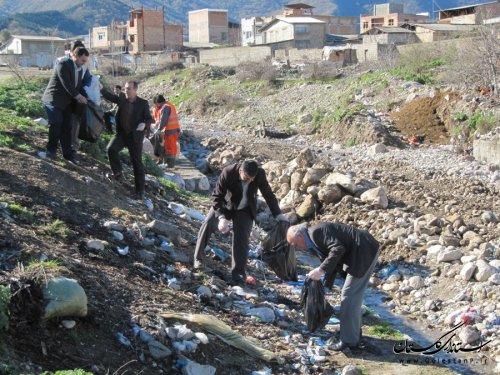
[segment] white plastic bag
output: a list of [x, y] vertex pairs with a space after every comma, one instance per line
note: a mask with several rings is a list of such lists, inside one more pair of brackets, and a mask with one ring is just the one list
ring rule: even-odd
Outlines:
[[143, 141], [143, 153], [147, 154], [150, 158], [154, 160], [156, 158], [154, 154], [154, 148], [151, 142], [148, 138], [145, 137]]
[[89, 100], [93, 101], [97, 106], [99, 106], [101, 102], [100, 85], [100, 76], [96, 75], [91, 77], [91, 81], [90, 86], [85, 86], [84, 88], [87, 94]]

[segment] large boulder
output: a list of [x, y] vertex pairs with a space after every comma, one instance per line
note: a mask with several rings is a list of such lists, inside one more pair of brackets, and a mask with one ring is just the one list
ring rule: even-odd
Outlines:
[[388, 207], [388, 200], [387, 195], [384, 188], [382, 187], [376, 187], [378, 188], [371, 189], [361, 194], [360, 198], [363, 202], [371, 204], [384, 209]]
[[295, 159], [299, 167], [310, 167], [314, 161], [314, 155], [311, 149], [310, 148], [306, 148], [302, 150], [301, 150], [299, 154]]
[[322, 169], [318, 169], [310, 168], [306, 173], [302, 181], [302, 185], [306, 188], [312, 185], [319, 183], [322, 178], [326, 175], [327, 171], [328, 170]]
[[300, 191], [302, 186], [302, 181], [305, 174], [306, 173], [302, 170], [296, 170], [291, 176], [291, 181], [290, 186], [291, 184], [291, 189], [294, 190]]
[[356, 186], [352, 177], [348, 175], [340, 174], [342, 173], [332, 172], [326, 176], [325, 183], [325, 185], [338, 185], [344, 189], [351, 195], [355, 194]]
[[336, 185], [326, 185], [325, 187], [319, 190], [317, 194], [318, 196], [319, 201], [323, 203], [324, 204], [335, 203], [340, 201], [342, 197], [342, 193], [340, 188]]
[[476, 262], [477, 269], [475, 272], [474, 276], [477, 281], [486, 281], [488, 280], [490, 276], [494, 275], [496, 272], [496, 268], [492, 266], [486, 261], [482, 259], [481, 259]]
[[317, 200], [311, 195], [307, 195], [303, 203], [297, 208], [296, 212], [301, 218], [306, 219], [310, 218], [316, 213], [319, 208], [319, 204]]
[[292, 208], [295, 206], [295, 202], [299, 201], [301, 197], [301, 193], [298, 191], [294, 190], [290, 190], [286, 196], [280, 201], [279, 205], [282, 210], [288, 208]]
[[175, 226], [165, 222], [158, 220], [154, 220], [147, 225], [150, 230], [157, 234], [167, 236], [175, 245], [179, 245], [182, 241], [181, 231]]
[[87, 297], [84, 289], [80, 286], [76, 280], [63, 277], [57, 277], [48, 281], [46, 285], [42, 289], [44, 300], [46, 305], [43, 317], [45, 319], [50, 319], [56, 317], [85, 317], [87, 314]]

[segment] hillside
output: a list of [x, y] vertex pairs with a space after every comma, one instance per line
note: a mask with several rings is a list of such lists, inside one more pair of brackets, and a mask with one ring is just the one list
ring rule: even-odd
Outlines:
[[[125, 184], [106, 179], [109, 167], [105, 150], [110, 134], [94, 144], [83, 142], [77, 166], [60, 159], [50, 161], [42, 157], [48, 129], [34, 120], [45, 115], [39, 97], [48, 80], [33, 78], [24, 83], [2, 82], [0, 88], [0, 374], [53, 372], [57, 375], [128, 374], [322, 374], [356, 373], [379, 375], [400, 373], [409, 375], [494, 374], [500, 352], [498, 309], [500, 214], [500, 171], [497, 165], [477, 161], [467, 153], [469, 139], [451, 144], [449, 139], [466, 128], [469, 133], [485, 133], [498, 126], [500, 114], [497, 98], [441, 81], [449, 66], [433, 59], [418, 67], [372, 69], [367, 66], [308, 71], [253, 64], [227, 69], [198, 67], [138, 75], [140, 95], [148, 99], [161, 92], [176, 104], [182, 121], [182, 152], [214, 182], [224, 164], [253, 157], [262, 164], [282, 209], [293, 222], [342, 222], [370, 231], [381, 244], [380, 261], [369, 285], [363, 315], [364, 349], [334, 353], [327, 340], [337, 335], [338, 323], [334, 320], [313, 334], [307, 330], [300, 302], [301, 287], [280, 281], [257, 254], [250, 257], [247, 270], [256, 280], [256, 285], [229, 285], [231, 236], [215, 233], [207, 250], [207, 267], [201, 272], [193, 269], [191, 263], [201, 216], [207, 213], [211, 204], [209, 197], [185, 191], [175, 174], [183, 171], [163, 170], [144, 154], [147, 175], [146, 201], [132, 200], [132, 168], [125, 168]], [[87, 307], [87, 316], [66, 315], [42, 320], [48, 300], [41, 290], [57, 276], [76, 280], [86, 295], [74, 301]], [[443, 351], [435, 356], [395, 353], [394, 348], [407, 339], [429, 347], [463, 319], [470, 323], [456, 331], [453, 347], [485, 345], [480, 352]], [[276, 224], [265, 204], [259, 204], [258, 223], [251, 232], [251, 250], [254, 255], [265, 233]], [[309, 252], [297, 251], [297, 270], [301, 278], [318, 262]], [[338, 311], [341, 280], [326, 297]], [[106, 78], [106, 85], [124, 82], [128, 77]], [[125, 166], [130, 164], [127, 151], [120, 154]], [[425, 135], [423, 142], [408, 140], [417, 135]]]
[[[28, 0], [12, 1], [0, 0], [0, 28], [9, 28], [14, 33], [42, 34], [56, 31], [56, 35], [76, 35], [84, 33], [91, 27], [109, 24], [112, 20], [119, 21], [126, 21], [129, 17], [128, 13], [130, 9], [143, 7], [154, 9], [164, 8], [167, 22], [182, 23], [187, 27], [187, 13], [192, 10], [208, 8], [217, 9], [228, 9], [230, 20], [237, 21], [244, 17], [264, 15], [274, 15], [280, 13], [287, 2], [282, 0], [264, 1], [214, 1], [194, 0], [189, 2], [178, 0], [171, 1], [166, 4], [159, 0], [144, 0], [140, 1], [122, 0], [78, 0], [74, 2], [63, 0], [34, 1]], [[364, 0], [355, 2], [345, 1], [311, 0], [308, 4], [315, 6], [315, 14], [322, 15], [330, 15], [357, 16], [371, 12], [373, 1]], [[442, 0], [436, 1], [418, 0], [404, 1], [407, 12], [431, 12], [438, 9], [478, 3], [472, 0]], [[33, 12], [45, 14], [39, 23]], [[45, 21], [47, 17], [52, 18], [52, 26], [48, 25]], [[67, 20], [74, 20], [74, 26], [67, 27]]]

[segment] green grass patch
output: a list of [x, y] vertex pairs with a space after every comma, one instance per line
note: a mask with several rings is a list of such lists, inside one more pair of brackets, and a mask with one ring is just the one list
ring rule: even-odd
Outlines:
[[369, 326], [367, 330], [367, 334], [378, 337], [383, 338], [402, 339], [405, 337], [402, 333], [392, 327], [389, 323], [385, 322], [382, 322], [382, 324], [378, 325]]
[[73, 234], [72, 230], [68, 228], [64, 222], [58, 219], [56, 219], [56, 220], [49, 224], [40, 227], [40, 231], [46, 235], [63, 239], [67, 238]]
[[9, 327], [9, 315], [10, 315], [8, 306], [10, 302], [11, 294], [10, 288], [2, 285], [0, 285], [0, 332], [3, 331], [7, 330]]
[[31, 260], [27, 267], [28, 270], [32, 270], [36, 268], [53, 269], [55, 269], [61, 266], [60, 262], [57, 260], [42, 260], [44, 261], [38, 260]]
[[350, 138], [346, 141], [345, 146], [348, 147], [352, 147], [358, 144], [357, 138], [355, 137], [351, 137], [353, 138]]
[[400, 67], [391, 70], [391, 74], [394, 76], [407, 81], [417, 82], [425, 85], [432, 84], [434, 81], [435, 73], [431, 72], [418, 72], [408, 67]]
[[75, 369], [73, 370], [61, 370], [54, 372], [50, 372], [46, 371], [40, 374], [43, 375], [93, 375], [93, 373], [92, 372], [88, 372], [82, 369]]
[[30, 223], [34, 222], [35, 217], [34, 213], [30, 211], [26, 208], [18, 204], [14, 203], [10, 203], [7, 208], [11, 215], [20, 219], [23, 221]]
[[467, 120], [468, 118], [467, 114], [459, 112], [455, 114], [454, 118], [456, 121], [460, 121], [461, 122]]
[[4, 83], [0, 85], [0, 107], [6, 108], [17, 112], [21, 116], [41, 117], [45, 116], [45, 111], [40, 99], [47, 83], [45, 79], [33, 79], [28, 82], [20, 83]]
[[500, 121], [500, 119], [492, 113], [488, 112], [476, 111], [468, 120], [468, 125], [472, 133], [478, 130], [482, 135], [490, 131], [497, 126]]
[[145, 173], [148, 174], [158, 177], [162, 177], [164, 174], [163, 170], [156, 164], [156, 162], [147, 155], [143, 153], [142, 156], [142, 160], [144, 165]]

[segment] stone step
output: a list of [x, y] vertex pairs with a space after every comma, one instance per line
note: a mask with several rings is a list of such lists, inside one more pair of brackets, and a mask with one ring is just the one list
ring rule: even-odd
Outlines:
[[186, 190], [200, 193], [205, 194], [210, 192], [210, 184], [208, 178], [196, 168], [192, 162], [181, 153], [177, 158], [174, 172], [179, 174], [185, 182]]

